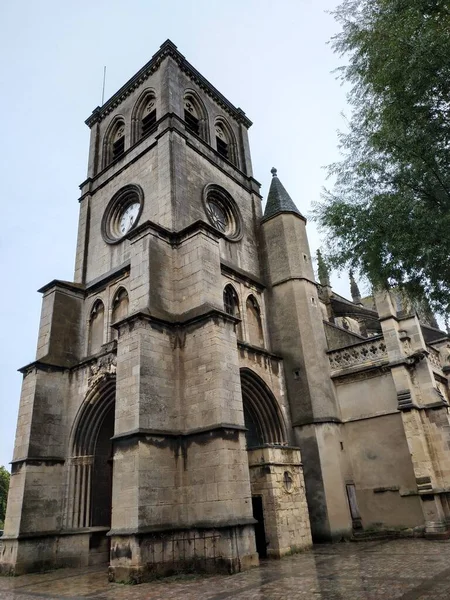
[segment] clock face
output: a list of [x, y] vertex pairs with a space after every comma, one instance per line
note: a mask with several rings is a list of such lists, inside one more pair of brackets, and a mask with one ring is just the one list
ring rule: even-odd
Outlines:
[[138, 224], [143, 209], [144, 195], [142, 188], [138, 185], [134, 184], [128, 184], [119, 190], [111, 199], [104, 212], [101, 225], [101, 231], [104, 241], [109, 244], [117, 244], [124, 240], [129, 232]]
[[229, 221], [225, 211], [215, 201], [209, 200], [207, 204], [207, 210], [208, 216], [212, 224], [220, 231], [225, 232], [228, 226]]
[[140, 206], [140, 202], [134, 202], [126, 207], [122, 213], [119, 218], [119, 230], [121, 235], [125, 235], [133, 226], [136, 222], [137, 218], [139, 214]]

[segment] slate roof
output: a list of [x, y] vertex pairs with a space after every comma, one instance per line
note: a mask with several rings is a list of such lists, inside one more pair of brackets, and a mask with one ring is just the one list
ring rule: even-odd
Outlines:
[[274, 168], [271, 169], [272, 177], [271, 184], [264, 213], [264, 219], [267, 219], [281, 213], [292, 213], [296, 214], [306, 221], [305, 217], [300, 212], [277, 176], [277, 170]]

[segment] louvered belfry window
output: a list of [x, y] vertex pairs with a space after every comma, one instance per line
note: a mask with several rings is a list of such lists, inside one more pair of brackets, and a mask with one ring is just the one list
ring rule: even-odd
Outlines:
[[124, 153], [125, 149], [125, 130], [123, 124], [117, 130], [116, 134], [115, 134], [112, 146], [112, 161], [118, 158]]
[[193, 102], [190, 98], [185, 98], [184, 103], [184, 119], [188, 130], [196, 135], [200, 135], [200, 117], [197, 109]]

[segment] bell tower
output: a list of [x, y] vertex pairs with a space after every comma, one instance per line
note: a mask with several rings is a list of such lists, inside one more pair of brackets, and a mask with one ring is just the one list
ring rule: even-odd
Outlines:
[[[96, 108], [86, 122], [91, 130], [88, 177], [81, 185], [80, 212], [74, 282], [54, 280], [42, 288], [43, 304], [36, 360], [25, 367], [1, 563], [2, 571], [17, 574], [50, 566], [87, 565], [110, 560], [110, 580], [139, 582], [153, 575], [187, 567], [235, 572], [257, 564], [241, 385], [237, 331], [242, 319], [223, 305], [224, 271], [251, 282], [261, 279], [255, 231], [262, 212], [258, 183], [253, 179], [247, 132], [251, 122], [186, 61], [171, 41], [166, 41], [152, 59], [101, 107]], [[251, 306], [258, 318], [257, 282]]]

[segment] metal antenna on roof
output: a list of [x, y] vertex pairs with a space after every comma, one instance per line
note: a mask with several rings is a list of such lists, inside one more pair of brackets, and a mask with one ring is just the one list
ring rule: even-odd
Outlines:
[[102, 93], [101, 106], [103, 106], [104, 100], [105, 85], [106, 77], [106, 66], [104, 66], [103, 79]]

